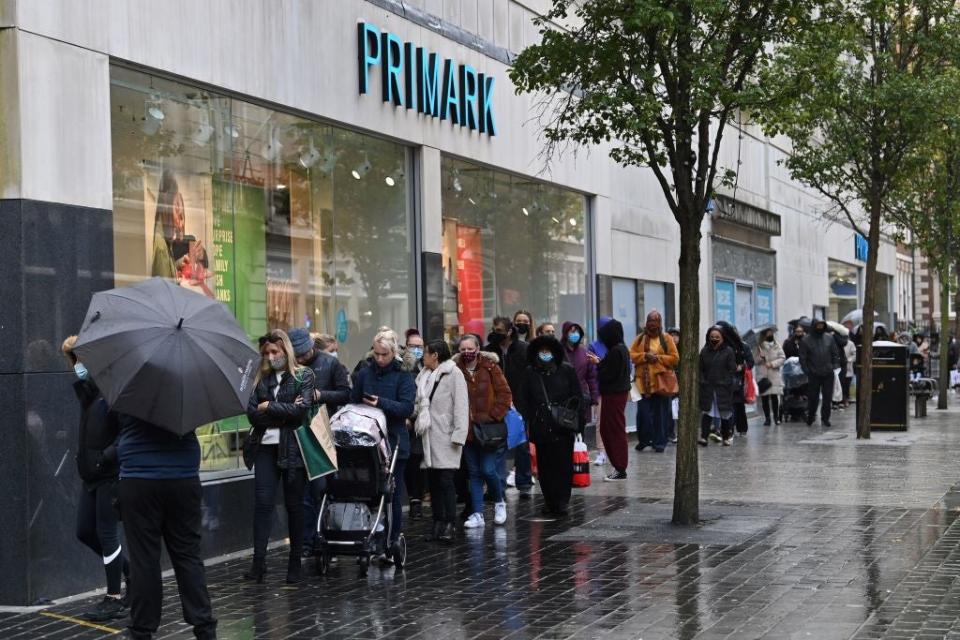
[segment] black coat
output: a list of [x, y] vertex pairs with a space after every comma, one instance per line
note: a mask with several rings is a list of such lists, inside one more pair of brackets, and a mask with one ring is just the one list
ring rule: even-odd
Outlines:
[[411, 417], [415, 409], [416, 395], [416, 385], [410, 372], [404, 370], [400, 361], [395, 360], [382, 369], [374, 362], [367, 366], [361, 368], [357, 374], [355, 384], [351, 392], [351, 402], [362, 405], [364, 393], [378, 397], [378, 406], [386, 415], [388, 430], [388, 437], [391, 447], [398, 449], [398, 459], [409, 459], [411, 449], [409, 432], [407, 426], [407, 419]]
[[622, 324], [614, 319], [605, 324], [598, 332], [598, 338], [607, 348], [607, 352], [598, 366], [598, 385], [601, 396], [606, 395], [626, 393], [630, 390], [631, 382], [631, 363], [629, 351], [624, 342], [624, 336]]
[[485, 345], [482, 350], [485, 351], [495, 353], [499, 359], [498, 363], [506, 378], [512, 394], [516, 396], [519, 389], [520, 379], [527, 366], [527, 353], [528, 343], [521, 340], [514, 340], [508, 348], [506, 354], [497, 346], [490, 344]]
[[707, 345], [700, 351], [700, 408], [702, 412], [710, 412], [715, 396], [720, 414], [732, 413], [734, 398], [734, 389], [736, 385], [737, 367], [736, 357], [732, 348], [725, 344], [716, 350]]
[[117, 480], [119, 475], [119, 465], [117, 453], [117, 442], [120, 430], [117, 416], [111, 411], [95, 383], [89, 380], [79, 380], [72, 384], [81, 407], [76, 460], [79, 475], [88, 490], [95, 488], [101, 484]]
[[331, 416], [341, 407], [350, 402], [350, 387], [349, 374], [345, 366], [340, 363], [337, 359], [328, 353], [318, 351], [312, 361], [306, 364], [314, 373], [314, 389], [321, 392], [320, 400], [327, 408]]
[[[275, 399], [274, 390], [278, 385], [276, 377], [273, 373], [266, 375], [257, 385], [248, 402], [247, 415], [253, 427], [248, 437], [253, 439], [258, 446], [267, 428], [280, 428], [277, 463], [280, 468], [302, 468], [304, 465], [294, 431], [303, 424], [310, 413], [314, 387], [314, 372], [308, 367], [299, 367], [296, 377], [287, 372], [281, 378]], [[266, 412], [257, 411], [258, 405], [265, 400], [269, 403]], [[298, 396], [303, 398], [303, 404], [294, 404]]]
[[803, 370], [808, 376], [832, 377], [834, 369], [841, 368], [841, 356], [839, 347], [833, 337], [826, 332], [820, 333], [813, 332], [805, 336], [800, 345], [800, 363]]
[[783, 348], [786, 358], [796, 357], [799, 358], [800, 354], [799, 346], [799, 342], [793, 337], [789, 337], [783, 344]]
[[[573, 366], [564, 361], [564, 351], [562, 345], [554, 338], [546, 338], [540, 337], [531, 342], [528, 351], [528, 364], [519, 378], [519, 393], [514, 396], [514, 403], [523, 417], [532, 441], [536, 444], [547, 442], [572, 441], [575, 434], [556, 428], [548, 404], [560, 404], [576, 411], [581, 418], [580, 431], [583, 429], [582, 416], [583, 390]], [[549, 346], [554, 355], [553, 363], [545, 366], [538, 362], [537, 355], [545, 344]]]

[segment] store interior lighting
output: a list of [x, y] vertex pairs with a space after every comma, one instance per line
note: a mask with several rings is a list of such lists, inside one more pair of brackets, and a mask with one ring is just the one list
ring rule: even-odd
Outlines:
[[388, 186], [392, 187], [402, 180], [404, 175], [402, 169], [398, 167], [394, 172], [389, 175], [385, 177], [385, 182]]
[[165, 118], [165, 114], [162, 108], [161, 102], [155, 97], [145, 101], [145, 111], [143, 129], [144, 133], [150, 136], [155, 135], [160, 129]]
[[261, 148], [261, 157], [268, 162], [274, 162], [279, 158], [282, 151], [283, 146], [279, 139], [277, 130], [275, 128], [271, 128], [268, 140], [264, 144]]
[[352, 170], [351, 174], [354, 179], [359, 180], [366, 176], [372, 168], [372, 166], [366, 153], [364, 153], [364, 161], [359, 165]]
[[521, 210], [524, 216], [529, 216], [530, 214], [528, 209], [526, 208], [528, 207], [521, 207]]
[[224, 128], [224, 133], [228, 138], [236, 139], [240, 137], [240, 133], [239, 129], [235, 126], [231, 125], [226, 125]]
[[214, 131], [214, 127], [209, 124], [209, 115], [206, 109], [203, 109], [200, 114], [200, 122], [195, 129], [191, 137], [192, 141], [198, 146], [204, 146], [209, 143], [211, 137]]
[[311, 138], [307, 149], [302, 152], [299, 158], [299, 162], [302, 167], [306, 169], [312, 168], [321, 158], [321, 154], [315, 147], [313, 139]]
[[319, 169], [324, 175], [331, 175], [337, 165], [339, 154], [336, 149], [331, 148], [326, 151], [323, 156], [322, 162]]

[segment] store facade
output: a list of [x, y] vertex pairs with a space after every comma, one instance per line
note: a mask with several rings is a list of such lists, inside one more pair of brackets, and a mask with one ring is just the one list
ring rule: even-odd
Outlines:
[[[571, 319], [592, 327], [595, 272], [590, 246], [593, 198], [604, 189], [603, 156], [585, 160], [556, 159], [545, 173], [536, 132], [525, 126], [533, 101], [513, 94], [506, 72], [516, 16], [491, 10], [486, 39], [399, 3], [354, 0], [278, 7], [256, 0], [234, 2], [228, 16], [179, 0], [162, 17], [136, 5], [102, 12], [59, 1], [56, 9], [16, 3], [0, 19], [5, 143], [0, 160], [0, 224], [17, 245], [5, 258], [5, 297], [18, 311], [4, 329], [3, 371], [15, 391], [3, 426], [10, 445], [0, 454], [13, 498], [0, 507], [4, 529], [0, 605], [22, 605], [83, 591], [100, 584], [96, 557], [79, 552], [71, 524], [79, 485], [73, 466], [77, 416], [70, 375], [57, 349], [64, 336], [76, 332], [92, 292], [160, 276], [226, 304], [252, 340], [270, 329], [302, 326], [337, 337], [340, 357], [350, 368], [365, 355], [377, 327], [418, 328], [428, 337], [453, 337], [467, 331], [486, 332], [493, 317], [528, 308], [538, 321]], [[212, 557], [250, 547], [253, 483], [238, 453], [247, 422], [240, 417], [201, 427], [205, 555]]]

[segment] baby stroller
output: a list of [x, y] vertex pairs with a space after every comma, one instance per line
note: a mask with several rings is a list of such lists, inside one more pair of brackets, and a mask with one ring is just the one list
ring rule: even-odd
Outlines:
[[800, 365], [798, 357], [791, 357], [785, 361], [781, 371], [784, 385], [784, 394], [781, 406], [783, 420], [804, 420], [807, 408], [808, 379]]
[[386, 417], [380, 409], [363, 405], [348, 405], [331, 417], [331, 426], [337, 457], [338, 472], [328, 476], [326, 493], [321, 504], [317, 521], [316, 567], [319, 575], [328, 573], [333, 556], [357, 556], [361, 576], [367, 576], [371, 556], [390, 555], [397, 570], [402, 570], [406, 560], [406, 540], [402, 533], [394, 544], [388, 549], [391, 529], [391, 506], [395, 485], [392, 473], [396, 462], [397, 450], [392, 451], [387, 438]]

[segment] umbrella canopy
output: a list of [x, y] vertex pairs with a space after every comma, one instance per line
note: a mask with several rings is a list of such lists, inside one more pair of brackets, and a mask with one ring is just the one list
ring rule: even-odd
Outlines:
[[94, 294], [74, 351], [87, 368], [113, 410], [131, 415], [178, 434], [185, 434], [204, 424], [244, 412], [260, 357], [228, 309], [220, 302], [190, 291], [162, 278], [154, 278], [135, 285]]
[[842, 336], [848, 336], [850, 332], [845, 326], [839, 323], [832, 321], [827, 321], [827, 324], [830, 329], [836, 333]]
[[[855, 309], [844, 316], [840, 323], [852, 322], [855, 325], [861, 325], [863, 321], [863, 309]], [[875, 311], [875, 318], [881, 314]]]

